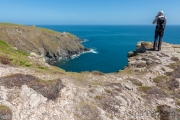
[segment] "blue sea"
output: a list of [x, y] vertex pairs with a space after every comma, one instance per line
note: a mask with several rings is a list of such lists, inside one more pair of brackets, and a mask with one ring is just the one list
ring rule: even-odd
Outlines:
[[[76, 72], [88, 71], [92, 71], [97, 70], [105, 73], [116, 72], [124, 68], [127, 64], [127, 52], [135, 50], [136, 43], [139, 41], [153, 41], [154, 39], [154, 32], [155, 26], [153, 25], [42, 25], [37, 27], [42, 27], [50, 29], [61, 32], [69, 32], [86, 41], [82, 43], [85, 47], [93, 49], [91, 50], [93, 51], [86, 53], [82, 54], [79, 56], [69, 60], [65, 60], [55, 63], [54, 65], [59, 67], [67, 71]], [[164, 42], [172, 43], [176, 44], [180, 44], [180, 26], [176, 25], [167, 25], [166, 28], [163, 39]]]

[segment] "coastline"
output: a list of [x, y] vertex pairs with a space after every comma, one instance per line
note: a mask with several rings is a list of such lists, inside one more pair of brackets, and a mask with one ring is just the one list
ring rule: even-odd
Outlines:
[[[180, 82], [179, 78], [180, 62], [180, 45], [165, 43], [162, 44], [162, 51], [152, 51], [148, 49], [152, 47], [152, 42], [139, 42], [136, 46], [136, 51], [134, 55], [128, 57], [128, 63], [126, 68], [115, 73], [104, 74], [98, 71], [76, 73], [78, 72], [67, 72], [54, 66], [45, 66], [41, 60], [34, 60], [38, 58], [29, 58], [28, 55], [18, 52], [3, 42], [0, 42], [1, 50], [5, 49], [3, 53], [9, 55], [10, 59], [14, 54], [14, 58], [6, 61], [0, 57], [0, 80], [0, 89], [1, 101], [0, 113], [3, 113], [1, 107], [5, 108], [9, 111], [4, 114], [8, 115], [14, 119], [21, 120], [29, 118], [38, 119], [51, 119], [55, 112], [56, 114], [56, 119], [78, 119], [77, 116], [81, 116], [85, 119], [93, 119], [97, 118], [110, 120], [113, 119], [125, 118], [125, 120], [129, 120], [131, 118], [152, 120], [156, 120], [163, 117], [167, 113], [174, 113], [174, 118], [179, 119], [180, 114], [179, 110], [180, 104], [179, 98]], [[16, 56], [21, 56], [26, 61], [22, 64], [22, 58], [20, 59]], [[8, 49], [13, 53], [5, 53]], [[147, 113], [140, 114], [144, 111], [149, 111]], [[19, 61], [21, 64], [17, 64], [16, 61]], [[84, 112], [88, 112], [88, 116]], [[173, 116], [165, 116], [169, 118]], [[26, 113], [22, 112], [26, 110]], [[43, 116], [45, 112], [46, 116]]]
[[[87, 53], [91, 53], [98, 54], [97, 50], [96, 52], [95, 49], [87, 48], [85, 48], [85, 50], [81, 52], [76, 53], [72, 55], [70, 55], [67, 57], [59, 57], [59, 58], [55, 60], [51, 60], [49, 63], [50, 65], [54, 65], [52, 64], [60, 62], [64, 60], [69, 60], [77, 58], [82, 55]], [[46, 62], [48, 63], [47, 60]]]

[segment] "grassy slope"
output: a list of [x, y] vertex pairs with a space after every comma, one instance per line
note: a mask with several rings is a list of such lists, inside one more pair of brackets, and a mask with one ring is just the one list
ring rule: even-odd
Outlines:
[[28, 53], [34, 52], [37, 54], [43, 54], [43, 50], [44, 48], [45, 52], [48, 52], [51, 57], [54, 57], [54, 55], [58, 56], [59, 55], [57, 52], [60, 47], [61, 49], [60, 57], [61, 56], [65, 55], [64, 54], [68, 56], [69, 53], [76, 53], [84, 49], [84, 46], [79, 42], [77, 37], [69, 33], [64, 34], [59, 32], [54, 31], [49, 29], [31, 26], [25, 26], [16, 24], [6, 23], [0, 23], [0, 39], [6, 41], [6, 43], [10, 44], [17, 47], [19, 49], [27, 52]]
[[20, 50], [16, 50], [11, 46], [7, 44], [7, 43], [2, 40], [0, 40], [0, 62], [4, 64], [8, 64], [14, 66], [24, 67], [37, 70], [40, 72], [45, 73], [52, 73], [58, 71], [56, 72], [60, 72], [64, 73], [65, 71], [59, 68], [52, 66], [48, 67], [44, 66], [40, 63], [38, 63], [35, 61], [34, 61], [28, 57], [30, 55]]

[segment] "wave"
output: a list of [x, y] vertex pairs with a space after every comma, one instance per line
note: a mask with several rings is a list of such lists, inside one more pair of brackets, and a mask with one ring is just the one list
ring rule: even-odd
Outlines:
[[97, 49], [91, 49], [88, 51], [84, 51], [78, 54], [75, 54], [70, 57], [71, 58], [65, 57], [66, 58], [59, 57], [57, 61], [52, 61], [52, 65], [54, 63], [56, 63], [60, 61], [69, 61], [70, 59], [74, 59], [79, 57], [80, 55], [88, 53], [98, 54], [99, 53], [95, 50]]
[[90, 53], [97, 54], [99, 53], [95, 50], [97, 49], [90, 49], [90, 51], [85, 51], [81, 53], [77, 54], [71, 56], [71, 59], [78, 58], [81, 54]]
[[90, 49], [89, 53], [90, 52], [96, 54], [97, 54], [99, 53], [95, 50], [97, 49]]
[[84, 39], [80, 41], [82, 42], [80, 43], [88, 42], [90, 40]]

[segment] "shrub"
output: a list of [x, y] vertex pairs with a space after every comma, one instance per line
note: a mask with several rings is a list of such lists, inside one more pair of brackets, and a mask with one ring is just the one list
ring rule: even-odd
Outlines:
[[167, 94], [163, 91], [155, 87], [145, 86], [141, 86], [143, 87], [139, 87], [139, 90], [147, 94], [147, 96], [152, 94], [156, 96], [157, 97], [167, 97]]
[[10, 64], [10, 61], [8, 57], [6, 56], [0, 56], [0, 62], [3, 64]]
[[108, 93], [112, 93], [112, 91], [108, 89], [105, 89], [105, 92]]
[[140, 80], [134, 79], [129, 79], [133, 84], [138, 86], [142, 86], [142, 82], [138, 81]]
[[43, 66], [38, 66], [39, 69], [45, 69], [45, 67]]
[[30, 64], [25, 64], [26, 67], [30, 67], [32, 65]]
[[175, 62], [179, 61], [179, 58], [177, 57], [171, 57], [172, 62], [173, 61], [177, 61]]
[[157, 77], [152, 80], [156, 83], [160, 83], [162, 81], [167, 81], [168, 79], [168, 77], [166, 76], [159, 76]]
[[12, 120], [12, 112], [10, 108], [4, 105], [0, 105], [0, 120]]
[[174, 75], [173, 74], [173, 72], [166, 72], [165, 75], [170, 76]]
[[0, 79], [0, 84], [6, 86], [7, 88], [18, 87], [20, 88], [22, 85], [26, 85], [31, 88], [33, 89], [44, 96], [45, 97], [46, 97], [50, 100], [55, 100], [59, 95], [60, 90], [65, 86], [62, 84], [62, 80], [61, 79], [49, 80], [40, 80], [37, 78], [31, 75], [15, 74], [13, 75], [8, 76], [1, 78]]
[[102, 100], [103, 98], [103, 96], [95, 96], [95, 100], [96, 99]]
[[149, 89], [150, 91], [151, 87], [149, 86], [142, 86], [138, 88], [140, 89], [139, 90], [145, 93], [147, 93]]
[[177, 67], [177, 63], [171, 63], [168, 65], [166, 65], [172, 69], [175, 69]]

